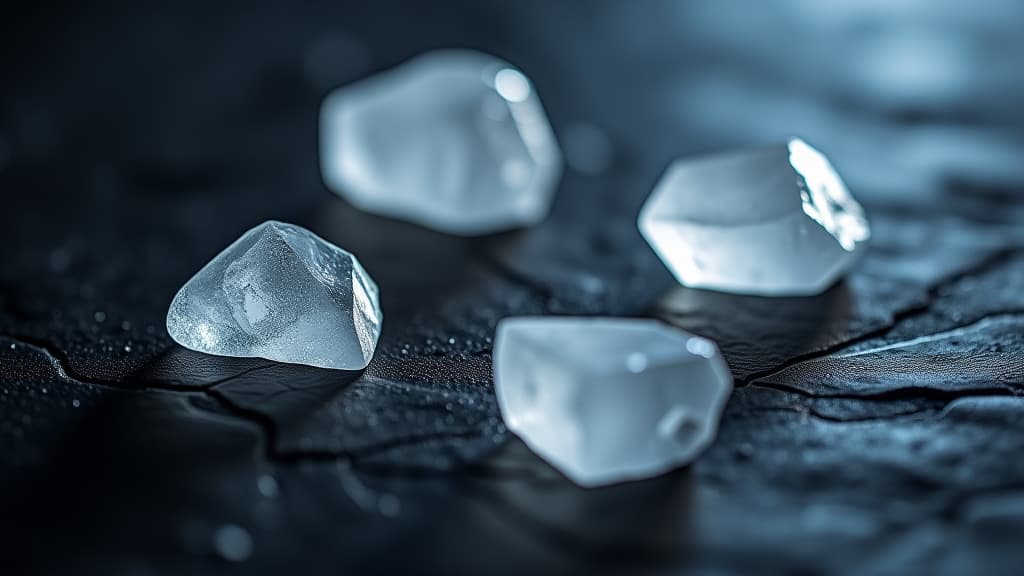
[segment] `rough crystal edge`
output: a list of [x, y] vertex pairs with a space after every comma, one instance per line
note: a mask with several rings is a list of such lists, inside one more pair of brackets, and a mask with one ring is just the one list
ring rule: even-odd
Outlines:
[[[180, 301], [187, 287], [208, 268], [212, 266], [219, 256], [246, 240], [249, 235], [264, 227], [280, 225], [297, 228], [309, 233], [316, 239], [350, 256], [353, 262], [353, 273], [359, 272], [368, 285], [374, 289], [375, 294], [379, 296], [379, 287], [354, 254], [323, 238], [309, 229], [293, 224], [273, 219], [269, 219], [247, 230], [224, 248], [219, 251], [196, 272], [186, 280], [176, 292], [172, 299], [165, 317], [165, 329], [173, 341], [184, 348], [203, 354], [232, 358], [258, 358], [278, 363], [312, 367], [330, 370], [356, 371], [365, 369], [372, 360], [376, 350], [376, 345], [379, 341], [380, 333], [376, 335], [373, 348], [368, 353], [360, 343], [364, 359], [360, 366], [345, 368], [319, 363], [292, 361], [252, 354], [214, 353], [194, 347], [181, 336], [176, 329], [172, 329], [171, 318], [173, 310]], [[384, 316], [379, 304], [379, 300], [374, 300], [373, 304], [382, 325]]]
[[406, 67], [422, 65], [436, 59], [455, 57], [478, 60], [480, 64], [507, 68], [521, 72], [533, 88], [533, 81], [516, 66], [503, 59], [481, 51], [470, 49], [442, 48], [418, 54], [374, 75], [337, 88], [328, 93], [321, 104], [318, 117], [318, 152], [321, 180], [329, 190], [359, 210], [379, 216], [408, 222], [444, 233], [459, 236], [484, 236], [538, 225], [547, 218], [564, 172], [564, 155], [539, 94], [536, 90], [532, 91], [532, 102], [528, 99], [514, 105], [532, 107], [531, 112], [543, 121], [547, 146], [541, 158], [547, 161], [537, 163], [542, 173], [531, 186], [547, 191], [548, 198], [519, 207], [514, 218], [477, 219], [456, 222], [434, 218], [413, 206], [396, 208], [391, 202], [375, 202], [370, 195], [345, 193], [350, 183], [324, 155], [335, 147], [330, 145], [331, 135], [323, 128], [331, 123], [330, 112], [349, 100], [356, 99], [359, 95], [396, 82]]
[[[732, 375], [717, 345], [714, 341], [650, 318], [592, 317], [564, 316], [521, 316], [505, 318], [499, 321], [495, 334], [494, 373], [496, 393], [499, 409], [507, 428], [533, 452], [553, 468], [581, 488], [590, 489], [649, 479], [662, 475], [691, 464], [714, 443], [721, 424], [722, 415], [735, 387]], [[715, 416], [708, 419], [710, 425], [703, 430], [700, 439], [690, 449], [653, 466], [614, 471], [607, 474], [579, 474], [576, 469], [557, 454], [531, 438], [527, 431], [512, 424], [508, 414], [507, 402], [498, 389], [499, 357], [497, 350], [499, 341], [507, 338], [504, 334], [521, 322], [541, 320], [612, 320], [610, 319], [655, 325], [688, 338], [699, 338], [713, 345], [714, 353], [707, 359], [723, 382], [723, 388], [710, 412]]]
[[[779, 148], [790, 150], [795, 146], [805, 147], [821, 156], [831, 166], [831, 162], [818, 150], [799, 137], [790, 137], [783, 143], [761, 145], [741, 150], [727, 150], [700, 154], [691, 157], [673, 159], [660, 175], [654, 188], [645, 200], [637, 216], [636, 223], [639, 232], [676, 281], [684, 287], [745, 296], [775, 298], [798, 297], [809, 297], [822, 294], [841, 281], [844, 276], [862, 257], [871, 236], [870, 223], [860, 203], [847, 191], [865, 226], [865, 236], [856, 242], [854, 249], [842, 246], [845, 255], [819, 281], [799, 285], [763, 288], [737, 284], [729, 286], [685, 278], [658, 246], [652, 229], [657, 222], [665, 220], [652, 215], [658, 197], [662, 196], [662, 185], [667, 175], [687, 164], [729, 157], [737, 157], [756, 152]], [[724, 225], [710, 224], [705, 225], [699, 222], [683, 222], [684, 226], [702, 227], [719, 227]], [[776, 217], [768, 222], [775, 222], [799, 213], [806, 214], [801, 204], [801, 211]], [[758, 225], [763, 223], [741, 223], [730, 227], [746, 227]], [[807, 188], [805, 181], [801, 177], [798, 182], [801, 189]]]

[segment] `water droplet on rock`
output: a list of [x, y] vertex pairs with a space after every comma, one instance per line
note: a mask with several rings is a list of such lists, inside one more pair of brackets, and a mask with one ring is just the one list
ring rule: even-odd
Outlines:
[[57, 273], [61, 273], [67, 270], [71, 261], [71, 254], [69, 250], [65, 248], [58, 248], [51, 251], [49, 258], [49, 263], [52, 270]]
[[738, 459], [749, 459], [754, 453], [754, 448], [752, 444], [747, 443], [743, 443], [736, 447], [736, 455]]
[[232, 562], [241, 562], [247, 560], [251, 555], [253, 551], [253, 544], [252, 537], [246, 529], [236, 524], [226, 524], [219, 527], [214, 534], [214, 548], [221, 557]]
[[398, 515], [400, 511], [400, 500], [395, 495], [389, 494], [381, 494], [378, 498], [377, 502], [378, 508], [381, 514], [388, 517], [394, 517]]
[[278, 484], [273, 476], [264, 474], [257, 479], [257, 488], [261, 495], [268, 498], [275, 497], [279, 491]]

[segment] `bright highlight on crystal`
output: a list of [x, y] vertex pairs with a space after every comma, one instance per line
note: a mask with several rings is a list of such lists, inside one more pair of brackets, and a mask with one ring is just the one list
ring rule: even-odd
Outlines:
[[681, 284], [692, 287], [766, 296], [797, 296], [818, 294], [833, 284], [860, 255], [871, 232], [864, 212], [823, 154], [796, 138], [783, 145], [676, 161], [670, 166], [643, 207], [639, 219], [640, 231]]
[[732, 377], [712, 342], [651, 320], [603, 318], [551, 317], [520, 317], [500, 321], [495, 338], [494, 373], [499, 405], [507, 426], [534, 451], [581, 486], [595, 486], [652, 476], [690, 462], [713, 441], [721, 414], [732, 388]]
[[327, 97], [321, 111], [321, 168], [326, 185], [360, 209], [411, 221], [451, 234], [476, 235], [537, 223], [545, 218], [561, 172], [561, 153], [535, 90], [526, 76], [503, 61], [478, 52], [461, 50], [431, 52], [362, 82], [340, 88]]
[[167, 331], [176, 342], [195, 351], [224, 356], [259, 357], [282, 362], [306, 364], [326, 368], [354, 370], [366, 367], [374, 353], [382, 322], [377, 286], [353, 255], [298, 226], [276, 221], [268, 221], [250, 230], [219, 254], [183, 286], [171, 303], [167, 317]]

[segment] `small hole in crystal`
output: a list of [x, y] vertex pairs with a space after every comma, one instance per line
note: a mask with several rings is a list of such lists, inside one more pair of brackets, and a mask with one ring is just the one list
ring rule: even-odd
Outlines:
[[658, 425], [658, 433], [663, 437], [667, 439], [672, 440], [682, 445], [691, 445], [697, 438], [701, 429], [699, 421], [693, 417], [684, 408], [676, 407], [667, 412], [662, 418]]
[[700, 430], [700, 426], [695, 420], [687, 419], [678, 425], [673, 437], [679, 444], [690, 444], [694, 442]]

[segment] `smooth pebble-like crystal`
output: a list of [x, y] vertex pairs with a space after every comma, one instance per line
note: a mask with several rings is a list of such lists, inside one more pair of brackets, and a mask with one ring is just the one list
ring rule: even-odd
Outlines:
[[689, 462], [713, 441], [721, 413], [732, 389], [732, 378], [715, 345], [710, 341], [667, 326], [654, 320], [630, 319], [561, 317], [519, 317], [500, 321], [495, 340], [494, 369], [497, 397], [506, 425], [534, 451], [581, 486], [595, 486], [652, 476]]
[[452, 234], [475, 235], [540, 222], [546, 215], [561, 172], [561, 153], [532, 83], [519, 70], [494, 57], [467, 50], [447, 50], [427, 53], [361, 82], [335, 90], [323, 103], [320, 122], [321, 168], [326, 185], [362, 210], [408, 220]]
[[783, 145], [676, 161], [668, 168], [642, 209], [639, 219], [640, 231], [681, 284], [692, 287], [769, 296], [797, 296], [817, 294], [828, 288], [844, 273], [863, 250], [870, 231], [865, 214], [827, 159], [818, 151], [797, 138]]
[[382, 314], [378, 302], [378, 288], [354, 255], [295, 225], [274, 221], [268, 221], [248, 231], [214, 258], [183, 286], [172, 301], [167, 316], [167, 329], [171, 337], [182, 346], [205, 353], [227, 356], [260, 357], [282, 362], [305, 364], [326, 368], [355, 370], [366, 367], [374, 352], [381, 328]]

